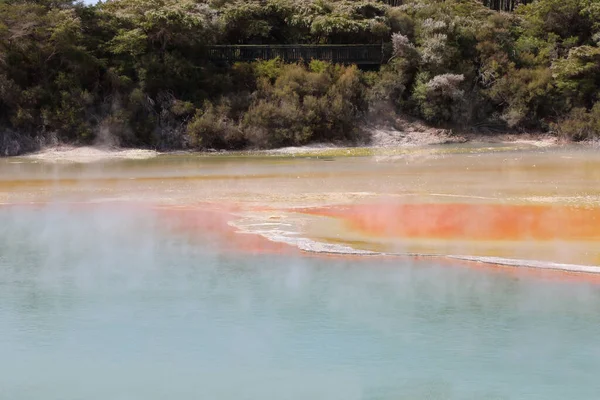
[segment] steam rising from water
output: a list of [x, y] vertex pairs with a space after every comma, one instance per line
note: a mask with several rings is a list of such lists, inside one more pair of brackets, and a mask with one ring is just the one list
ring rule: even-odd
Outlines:
[[108, 207], [78, 208], [56, 207], [0, 209], [0, 383], [1, 395], [11, 399], [161, 399], [165, 398], [272, 399], [369, 399], [594, 398], [600, 389], [595, 373], [600, 365], [600, 292], [594, 283], [556, 281], [446, 265], [437, 261], [384, 260], [379, 258], [352, 259], [222, 253], [211, 235], [191, 235], [140, 209]]
[[[594, 276], [536, 273], [515, 269], [474, 268], [461, 262], [430, 258], [419, 261], [410, 258], [348, 257], [298, 254], [289, 246], [278, 247], [248, 231], [311, 250], [344, 252], [359, 248], [371, 251], [410, 251], [413, 244], [395, 225], [382, 236], [377, 229], [334, 229], [344, 218], [299, 215], [288, 208], [392, 199], [408, 203], [417, 201], [521, 204], [544, 203], [598, 206], [597, 185], [600, 161], [596, 151], [561, 162], [560, 154], [503, 152], [482, 154], [479, 150], [445, 148], [441, 151], [426, 149], [433, 157], [335, 158], [326, 163], [300, 158], [157, 157], [146, 161], [82, 164], [50, 164], [0, 160], [0, 203], [58, 202], [53, 206], [0, 208], [0, 399], [162, 399], [166, 398], [249, 399], [535, 399], [596, 398], [600, 388], [594, 372], [600, 367], [600, 293]], [[204, 212], [205, 201], [225, 207], [228, 201], [282, 210], [285, 219], [244, 214], [232, 224], [246, 235], [229, 230], [223, 215]], [[567, 260], [595, 243], [596, 236], [579, 248], [570, 237], [539, 241], [555, 247], [550, 254]], [[390, 210], [381, 209], [367, 224], [394, 222]], [[454, 251], [462, 247], [445, 236], [446, 254], [475, 254]], [[529, 253], [536, 238], [522, 237], [522, 252]], [[163, 204], [151, 211], [133, 203]], [[475, 232], [481, 219], [473, 218], [468, 228]], [[598, 227], [583, 218], [588, 234]], [[367, 241], [363, 232], [373, 234], [377, 246]], [[426, 237], [426, 245], [445, 244]], [[438, 218], [431, 227], [443, 225], [445, 218]], [[72, 206], [58, 204], [67, 200], [80, 203]], [[480, 242], [472, 234], [469, 247]], [[519, 243], [507, 240], [510, 251]]]

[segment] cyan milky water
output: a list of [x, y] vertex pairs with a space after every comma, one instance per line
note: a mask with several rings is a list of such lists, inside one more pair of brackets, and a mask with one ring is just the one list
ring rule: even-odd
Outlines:
[[0, 209], [0, 400], [224, 399], [347, 399], [597, 399], [600, 389], [600, 286], [582, 281], [553, 279], [411, 259], [352, 258], [224, 253], [210, 235], [179, 232], [149, 213], [106, 208], [73, 210], [58, 206]]

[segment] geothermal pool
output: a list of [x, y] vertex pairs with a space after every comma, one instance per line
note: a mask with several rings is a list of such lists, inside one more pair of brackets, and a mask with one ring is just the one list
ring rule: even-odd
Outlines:
[[50, 162], [28, 159], [0, 159], [0, 324], [0, 399], [162, 399], [166, 398], [265, 399], [595, 399], [600, 387], [594, 373], [600, 366], [600, 275], [513, 266], [499, 266], [444, 257], [448, 255], [487, 257], [593, 267], [598, 265], [600, 154], [583, 148], [541, 149], [516, 145], [450, 147], [385, 150], [354, 156], [334, 151], [288, 156], [270, 154], [205, 156], [165, 154], [149, 160], [116, 160], [90, 163]]

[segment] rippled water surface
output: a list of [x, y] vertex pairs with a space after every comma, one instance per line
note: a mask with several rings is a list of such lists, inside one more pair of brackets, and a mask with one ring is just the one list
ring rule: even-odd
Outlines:
[[237, 399], [595, 399], [600, 390], [597, 374], [600, 363], [600, 287], [583, 279], [561, 279], [408, 259], [311, 257], [294, 255], [221, 253], [209, 235], [193, 235], [173, 229], [149, 212], [108, 208], [78, 209], [50, 206], [39, 208], [13, 208], [0, 210], [0, 399], [189, 399], [194, 398]]

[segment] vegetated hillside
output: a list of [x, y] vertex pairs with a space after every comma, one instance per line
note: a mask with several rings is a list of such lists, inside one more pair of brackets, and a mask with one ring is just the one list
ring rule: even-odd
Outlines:
[[[315, 141], [348, 141], [360, 139], [360, 122], [384, 109], [423, 119], [434, 125], [464, 127], [479, 126], [519, 130], [549, 130], [578, 141], [600, 135], [600, 3], [596, 0], [539, 0], [517, 7], [514, 13], [495, 12], [476, 0], [407, 0], [398, 8], [373, 0], [114, 0], [91, 7], [65, 0], [0, 0], [0, 154], [17, 154], [55, 141], [82, 144], [98, 142], [159, 148], [218, 148], [271, 147], [304, 144]], [[206, 59], [205, 47], [214, 44], [301, 43], [330, 44], [355, 43], [384, 43], [392, 59], [377, 72], [313, 61], [305, 65], [286, 65], [278, 60], [236, 64], [226, 68], [213, 65]]]

